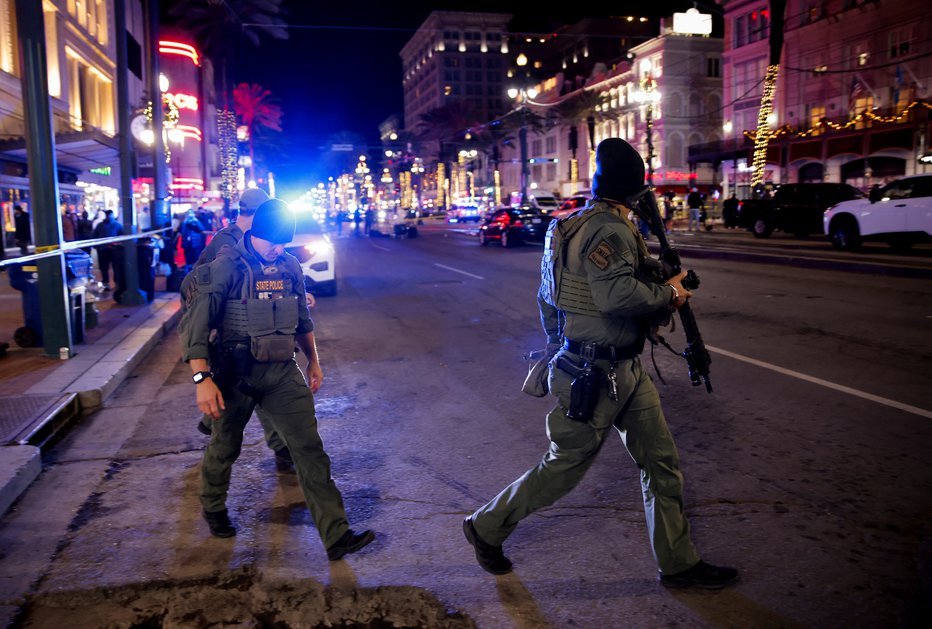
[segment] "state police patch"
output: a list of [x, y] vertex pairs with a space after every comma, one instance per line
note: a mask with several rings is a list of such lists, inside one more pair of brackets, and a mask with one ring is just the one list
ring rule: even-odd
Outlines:
[[601, 270], [605, 270], [609, 265], [611, 257], [616, 253], [616, 249], [606, 240], [602, 240], [595, 249], [588, 255], [588, 259]]

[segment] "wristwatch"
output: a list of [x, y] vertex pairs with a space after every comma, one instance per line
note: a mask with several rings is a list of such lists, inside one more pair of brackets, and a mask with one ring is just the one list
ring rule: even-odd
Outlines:
[[193, 374], [192, 378], [195, 384], [199, 384], [207, 378], [211, 378], [213, 374], [209, 371], [199, 371]]

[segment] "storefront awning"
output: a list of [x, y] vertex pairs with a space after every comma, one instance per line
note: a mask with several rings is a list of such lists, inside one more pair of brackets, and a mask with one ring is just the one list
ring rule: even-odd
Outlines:
[[[117, 140], [108, 136], [97, 129], [72, 132], [55, 135], [57, 168], [65, 168], [80, 173], [94, 168], [117, 167], [119, 159], [119, 152]], [[27, 151], [24, 137], [0, 142], [0, 158], [6, 157], [24, 163], [27, 159]]]

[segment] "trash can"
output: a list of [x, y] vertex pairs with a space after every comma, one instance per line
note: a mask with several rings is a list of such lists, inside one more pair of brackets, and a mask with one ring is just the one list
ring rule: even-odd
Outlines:
[[[23, 293], [23, 303], [24, 325], [14, 332], [14, 341], [21, 347], [32, 347], [43, 343], [43, 331], [38, 284], [38, 267], [33, 264], [12, 264], [8, 266], [11, 286]], [[80, 250], [65, 252], [66, 281], [69, 291], [69, 315], [71, 319], [72, 343], [83, 343], [85, 338], [85, 299], [86, 287], [91, 277], [91, 256]]]
[[159, 264], [159, 254], [160, 244], [149, 238], [145, 238], [140, 240], [137, 245], [137, 259], [139, 282], [139, 289], [145, 293], [147, 302], [153, 302], [155, 295], [155, 282], [156, 270]]
[[93, 264], [92, 256], [80, 249], [65, 252], [66, 279], [69, 289], [69, 308], [71, 315], [72, 343], [83, 343], [85, 339], [86, 319], [86, 305], [87, 287], [93, 278], [92, 272]]
[[21, 347], [32, 347], [42, 342], [42, 328], [40, 304], [38, 288], [38, 268], [33, 264], [12, 264], [7, 267], [10, 280], [11, 287], [22, 292], [22, 304], [24, 319], [24, 325], [14, 331], [14, 342]]

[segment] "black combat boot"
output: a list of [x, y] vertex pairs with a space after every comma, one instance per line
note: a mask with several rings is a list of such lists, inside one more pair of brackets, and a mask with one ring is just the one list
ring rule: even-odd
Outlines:
[[275, 451], [275, 463], [277, 472], [282, 473], [295, 473], [294, 462], [287, 447], [283, 447], [280, 449]]
[[225, 538], [231, 537], [236, 534], [236, 530], [228, 516], [228, 511], [226, 509], [216, 512], [211, 512], [203, 511], [203, 516], [209, 527], [211, 534], [216, 537]]
[[512, 569], [512, 563], [503, 553], [502, 546], [494, 546], [487, 543], [479, 536], [473, 524], [471, 517], [466, 517], [463, 522], [463, 531], [468, 542], [474, 547], [476, 558], [481, 567], [488, 572], [495, 575], [501, 575], [509, 573]]
[[335, 561], [340, 559], [347, 554], [354, 553], [361, 549], [374, 540], [375, 534], [370, 530], [366, 530], [360, 533], [355, 533], [351, 528], [343, 534], [339, 540], [327, 549], [327, 556], [330, 561]]
[[663, 585], [669, 588], [681, 588], [694, 587], [706, 589], [720, 589], [735, 583], [738, 578], [738, 572], [735, 568], [713, 566], [701, 560], [696, 564], [687, 570], [671, 575], [661, 574], [659, 578]]

